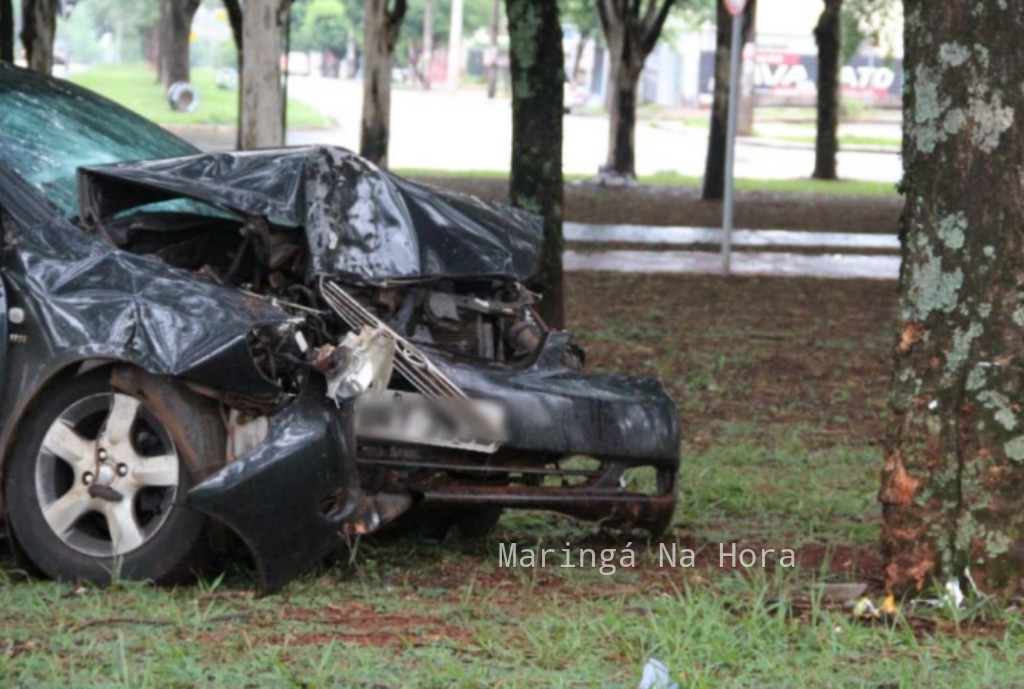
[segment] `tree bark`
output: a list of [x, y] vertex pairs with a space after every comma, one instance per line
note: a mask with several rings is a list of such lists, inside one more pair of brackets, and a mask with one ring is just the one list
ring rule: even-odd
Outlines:
[[599, 19], [608, 45], [610, 70], [608, 83], [610, 91], [608, 100], [609, 118], [609, 140], [607, 161], [603, 171], [627, 178], [635, 178], [635, 137], [637, 86], [646, 59], [655, 46], [674, 0], [651, 0], [644, 6], [636, 0], [596, 0]]
[[284, 48], [284, 34], [287, 29], [290, 0], [246, 0], [242, 18], [243, 56], [241, 77], [240, 148], [247, 149], [280, 146], [284, 144], [283, 110], [284, 106], [284, 96], [281, 81], [280, 57]]
[[838, 141], [837, 134], [840, 103], [840, 92], [841, 20], [842, 0], [825, 0], [825, 6], [814, 30], [814, 34], [818, 49], [817, 107], [817, 128], [815, 152], [815, 165], [812, 177], [816, 179], [833, 180], [837, 179], [837, 163]]
[[5, 61], [10, 63], [14, 62], [15, 53], [14, 18], [14, 9], [13, 0], [0, 0], [0, 61]]
[[[716, 41], [714, 90], [709, 132], [709, 138], [702, 192], [702, 200], [718, 200], [723, 197], [724, 189], [727, 118], [729, 103], [729, 70], [731, 46], [732, 17], [726, 10], [722, 1], [718, 0], [716, 20]], [[744, 21], [742, 45], [746, 45], [752, 34], [756, 12], [756, 0], [749, 0], [743, 12]]]
[[1024, 93], [1019, 86], [1024, 64], [1019, 38], [1024, 30], [1024, 6], [1015, 2], [1002, 9], [998, 3], [967, 4], [906, 0], [903, 161], [905, 206], [901, 226], [900, 330], [895, 349], [885, 459], [880, 494], [884, 518], [882, 540], [887, 586], [894, 593], [904, 593], [958, 577], [964, 587], [967, 569], [984, 592], [1020, 592], [1024, 569], [1024, 341], [1020, 336], [1024, 320], [1024, 195], [1020, 172], [1024, 141], [1014, 129], [1024, 112]]
[[23, 0], [22, 5], [23, 26], [21, 33], [21, 38], [25, 51], [29, 69], [47, 75], [52, 73], [54, 57], [54, 42], [56, 26], [56, 9], [52, 0]]
[[507, 0], [506, 9], [510, 42], [513, 129], [510, 186], [510, 200], [513, 205], [542, 215], [544, 220], [544, 237], [542, 263], [538, 277], [543, 297], [538, 310], [551, 327], [564, 327], [562, 259], [563, 246], [562, 223], [563, 190], [562, 153], [562, 128], [564, 93], [564, 58], [557, 2], [535, 2], [531, 0]]
[[166, 41], [161, 47], [164, 53], [164, 86], [180, 82], [190, 82], [190, 40], [192, 20], [200, 4], [200, 0], [170, 0], [167, 9], [167, 24], [165, 32]]
[[389, 8], [389, 0], [365, 0], [363, 78], [364, 96], [363, 100], [360, 145], [360, 155], [383, 168], [387, 168], [390, 116], [391, 72], [394, 49], [407, 7], [406, 0], [394, 0], [393, 7]]

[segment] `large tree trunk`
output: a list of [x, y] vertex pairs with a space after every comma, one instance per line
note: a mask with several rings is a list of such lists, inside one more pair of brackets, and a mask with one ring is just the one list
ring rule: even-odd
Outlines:
[[26, 54], [29, 69], [48, 75], [52, 73], [54, 54], [54, 42], [56, 26], [56, 9], [53, 0], [23, 0], [22, 4], [23, 24], [21, 34], [21, 38]]
[[513, 130], [510, 187], [510, 199], [513, 205], [542, 215], [544, 219], [543, 258], [538, 280], [544, 287], [543, 298], [539, 305], [540, 314], [552, 327], [562, 327], [564, 323], [562, 260], [563, 246], [562, 223], [563, 188], [562, 155], [562, 127], [564, 92], [564, 57], [562, 47], [562, 34], [557, 3], [528, 0], [507, 0], [506, 7], [510, 42]]
[[359, 154], [383, 168], [387, 167], [390, 115], [391, 71], [393, 54], [400, 27], [407, 8], [406, 0], [394, 0], [394, 5], [389, 10], [389, 0], [365, 0], [364, 27], [363, 98], [360, 146]]
[[833, 180], [837, 179], [837, 163], [838, 141], [837, 136], [840, 99], [841, 14], [842, 0], [825, 0], [825, 7], [814, 30], [814, 34], [818, 48], [817, 111], [817, 128], [815, 154], [815, 165], [812, 177], [818, 179]]
[[0, 0], [0, 61], [5, 61], [10, 63], [14, 63], [15, 49], [14, 22], [14, 9], [13, 0]]
[[240, 148], [247, 149], [280, 146], [284, 144], [283, 110], [284, 98], [280, 60], [284, 47], [284, 34], [287, 29], [289, 0], [246, 0], [242, 17], [243, 55], [241, 78]]
[[642, 8], [641, 3], [628, 0], [597, 0], [597, 11], [609, 51], [609, 92], [607, 102], [609, 113], [609, 141], [607, 161], [602, 172], [625, 178], [635, 178], [635, 130], [638, 81], [646, 59], [655, 46], [674, 0], [652, 0]]
[[[729, 105], [729, 71], [731, 46], [732, 18], [725, 8], [721, 0], [718, 0], [716, 27], [716, 47], [714, 71], [715, 75], [708, 144], [702, 192], [702, 200], [720, 200], [724, 193], [725, 161], [728, 111]], [[756, 0], [749, 0], [744, 10], [743, 46], [749, 41], [752, 34], [756, 12]]]
[[958, 577], [963, 584], [967, 568], [984, 591], [1020, 591], [1024, 572], [1024, 288], [1024, 192], [1020, 173], [1024, 141], [1015, 128], [1024, 112], [1024, 91], [1019, 87], [1024, 63], [1019, 37], [1024, 33], [1024, 6], [1019, 3], [938, 3], [925, 0], [906, 0], [903, 160], [905, 208], [902, 219], [901, 326], [895, 350], [886, 451], [880, 496], [884, 517], [882, 538], [888, 588], [897, 594]]
[[166, 44], [161, 46], [164, 56], [163, 62], [164, 70], [163, 75], [165, 87], [180, 82], [190, 82], [190, 39], [192, 22], [201, 0], [170, 0], [167, 9], [167, 24], [165, 32]]

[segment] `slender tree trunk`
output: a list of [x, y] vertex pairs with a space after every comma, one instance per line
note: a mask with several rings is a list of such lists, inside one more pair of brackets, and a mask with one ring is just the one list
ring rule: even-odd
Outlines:
[[492, 10], [490, 26], [490, 41], [488, 51], [487, 80], [487, 95], [489, 99], [493, 99], [496, 95], [498, 70], [497, 60], [498, 52], [498, 36], [500, 28], [500, 6], [501, 0], [492, 0]]
[[13, 0], [0, 0], [0, 61], [5, 61], [10, 63], [14, 63], [15, 52], [14, 19], [14, 9]]
[[528, 0], [507, 0], [506, 7], [510, 42], [513, 131], [510, 188], [510, 198], [513, 205], [542, 215], [544, 220], [544, 239], [542, 265], [537, 280], [544, 288], [539, 310], [550, 326], [562, 327], [564, 323], [562, 260], [563, 245], [562, 224], [563, 187], [562, 156], [562, 127], [564, 92], [564, 57], [562, 49], [562, 34], [557, 3]]
[[608, 156], [605, 170], [613, 172], [622, 177], [635, 178], [635, 135], [638, 80], [643, 69], [643, 60], [638, 64], [633, 60], [624, 60], [612, 71], [615, 81], [610, 83], [614, 86], [609, 114], [609, 133]]
[[[702, 193], [702, 200], [720, 200], [724, 193], [725, 161], [727, 126], [727, 118], [729, 103], [729, 73], [732, 24], [732, 18], [719, 0], [717, 11], [714, 91], [709, 132], [709, 137]], [[756, 14], [756, 0], [749, 0], [744, 10], [743, 46], [749, 41]]]
[[167, 46], [169, 42], [169, 8], [171, 0], [158, 0], [158, 15], [153, 34], [154, 38], [153, 48], [154, 54], [154, 63], [156, 68], [155, 83], [161, 84], [165, 83]]
[[167, 15], [166, 45], [162, 46], [164, 53], [164, 82], [165, 86], [180, 82], [190, 82], [190, 40], [192, 20], [200, 4], [199, 0], [170, 0]]
[[840, 82], [839, 78], [841, 47], [841, 16], [842, 0], [825, 0], [825, 7], [814, 30], [818, 51], [817, 108], [817, 129], [815, 153], [815, 165], [812, 177], [816, 179], [837, 180], [838, 121], [840, 102]]
[[569, 81], [575, 86], [581, 69], [583, 56], [587, 42], [590, 38], [591, 30], [582, 30], [573, 58], [572, 69]]
[[1024, 111], [1024, 91], [1019, 87], [1024, 61], [1019, 39], [1024, 32], [1024, 7], [1019, 3], [938, 3], [925, 0], [906, 0], [903, 162], [905, 207], [901, 223], [902, 248], [900, 331], [895, 349], [885, 461], [880, 494], [884, 518], [882, 541], [888, 588], [898, 594], [955, 578], [967, 589], [967, 569], [984, 592], [1020, 592], [1024, 578], [1024, 411], [1024, 289], [1024, 193], [1020, 172], [1024, 143], [1016, 128]]
[[447, 76], [449, 90], [456, 91], [459, 87], [462, 71], [463, 39], [464, 0], [451, 0], [450, 28], [449, 32]]
[[609, 52], [609, 91], [606, 102], [609, 113], [609, 141], [607, 161], [601, 172], [628, 179], [635, 179], [635, 148], [634, 139], [638, 82], [646, 59], [655, 46], [674, 0], [651, 0], [645, 4], [623, 0], [597, 0], [596, 7]]
[[284, 144], [283, 112], [284, 106], [284, 97], [281, 81], [280, 58], [284, 48], [284, 36], [288, 21], [288, 8], [291, 0], [245, 0], [242, 23], [243, 49], [243, 59], [241, 77], [240, 148], [247, 149], [280, 146]]
[[424, 89], [430, 90], [431, 86], [434, 41], [433, 30], [433, 0], [425, 0], [423, 20], [423, 50], [421, 59], [423, 80], [422, 83]]
[[360, 155], [382, 167], [387, 168], [390, 117], [391, 71], [393, 54], [400, 27], [407, 8], [406, 0], [394, 0], [393, 8], [389, 9], [389, 0], [366, 0], [364, 16], [364, 48], [363, 81], [364, 91], [360, 145]]
[[244, 51], [243, 18], [240, 0], [224, 0], [224, 4], [228, 17], [236, 50], [236, 58], [239, 81], [237, 92], [237, 105], [238, 115], [236, 127], [236, 140], [235, 147], [242, 150], [242, 135], [241, 116], [243, 109], [243, 94], [244, 90], [241, 81], [241, 76], [244, 72], [243, 65]]
[[52, 73], [54, 54], [54, 42], [56, 26], [56, 17], [54, 3], [50, 0], [22, 0], [23, 25], [20, 37], [26, 53], [28, 66], [31, 70], [48, 75]]

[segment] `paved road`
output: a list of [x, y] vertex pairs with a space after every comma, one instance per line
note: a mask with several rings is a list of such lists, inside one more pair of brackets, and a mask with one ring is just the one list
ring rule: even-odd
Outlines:
[[[399, 88], [392, 91], [390, 166], [400, 168], [507, 171], [511, 146], [511, 111], [508, 99], [488, 100], [483, 92], [465, 91], [455, 94], [440, 89], [429, 92]], [[289, 132], [288, 143], [330, 143], [358, 149], [362, 90], [359, 82], [311, 77], [290, 77], [288, 93], [338, 120], [339, 128], [327, 131]], [[694, 176], [702, 176], [706, 150], [706, 135], [640, 123], [636, 132], [638, 174], [672, 171]], [[567, 173], [595, 174], [605, 157], [608, 132], [607, 117], [567, 115], [564, 128], [564, 168]], [[813, 151], [752, 145], [741, 142], [737, 149], [737, 176], [750, 178], [775, 179], [807, 177], [813, 167]], [[843, 178], [896, 182], [902, 173], [899, 156], [889, 153], [844, 152], [839, 155], [839, 172]]]

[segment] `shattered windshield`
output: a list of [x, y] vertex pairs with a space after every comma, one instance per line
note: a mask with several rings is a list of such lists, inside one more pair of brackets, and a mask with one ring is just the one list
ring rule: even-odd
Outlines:
[[196, 148], [136, 114], [66, 82], [41, 78], [26, 71], [0, 64], [0, 158], [15, 172], [36, 188], [68, 218], [77, 216], [76, 169], [81, 166], [186, 155], [198, 152]]

